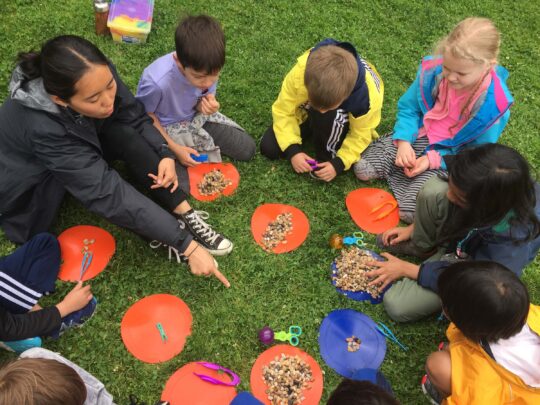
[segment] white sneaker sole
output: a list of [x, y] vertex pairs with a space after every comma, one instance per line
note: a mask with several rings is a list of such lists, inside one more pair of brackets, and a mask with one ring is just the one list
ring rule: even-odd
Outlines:
[[219, 249], [213, 250], [207, 249], [210, 254], [214, 256], [223, 256], [229, 254], [233, 249], [234, 245], [231, 241], [231, 243], [228, 247], [223, 249]]

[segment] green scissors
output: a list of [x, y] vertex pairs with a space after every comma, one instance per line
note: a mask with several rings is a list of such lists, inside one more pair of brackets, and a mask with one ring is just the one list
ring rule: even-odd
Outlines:
[[346, 245], [356, 245], [359, 247], [365, 247], [366, 245], [364, 241], [364, 236], [362, 232], [355, 232], [350, 236], [345, 236], [343, 239], [343, 243]]
[[283, 331], [277, 332], [274, 335], [274, 339], [281, 341], [287, 341], [293, 346], [297, 346], [299, 343], [299, 337], [302, 333], [302, 330], [300, 326], [294, 325], [289, 327], [289, 331], [287, 332]]

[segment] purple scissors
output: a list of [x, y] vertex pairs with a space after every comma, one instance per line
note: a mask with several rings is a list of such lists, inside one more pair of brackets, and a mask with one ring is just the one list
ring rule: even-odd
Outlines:
[[316, 160], [312, 159], [306, 159], [306, 164], [307, 162], [310, 166], [312, 171], [319, 169], [318, 162]]
[[236, 374], [230, 370], [219, 365], [214, 363], [204, 362], [196, 362], [206, 368], [213, 370], [221, 371], [229, 374], [232, 378], [232, 382], [224, 382], [214, 378], [207, 375], [196, 373], [192, 373], [202, 380], [216, 385], [236, 386], [240, 384], [240, 377]]

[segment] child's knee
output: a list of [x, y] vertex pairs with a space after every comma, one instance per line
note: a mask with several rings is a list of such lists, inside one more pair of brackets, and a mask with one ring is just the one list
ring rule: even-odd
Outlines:
[[243, 161], [247, 161], [251, 160], [254, 156], [256, 152], [256, 144], [253, 138], [246, 133], [244, 133], [244, 141], [241, 150], [238, 151], [238, 155], [235, 160]]
[[391, 319], [397, 322], [402, 323], [411, 321], [416, 319], [411, 316], [411, 312], [406, 305], [404, 305], [402, 298], [397, 294], [392, 293], [392, 287], [384, 294], [383, 303], [385, 310]]
[[441, 391], [447, 393], [451, 393], [451, 359], [449, 351], [442, 351], [434, 352], [429, 355], [426, 361], [425, 368], [428, 375], [432, 383]]
[[440, 179], [436, 176], [432, 176], [424, 185], [420, 191], [417, 196], [417, 205], [422, 204], [429, 205], [434, 204], [438, 204], [446, 198], [446, 194], [448, 189], [448, 183]]
[[281, 157], [282, 153], [277, 142], [272, 126], [271, 125], [263, 135], [261, 139], [260, 146], [260, 150], [261, 154], [269, 159], [273, 160], [277, 160]]
[[373, 165], [365, 159], [361, 159], [353, 165], [353, 169], [356, 176], [359, 180], [363, 181], [367, 181], [379, 178], [380, 177], [377, 172]]

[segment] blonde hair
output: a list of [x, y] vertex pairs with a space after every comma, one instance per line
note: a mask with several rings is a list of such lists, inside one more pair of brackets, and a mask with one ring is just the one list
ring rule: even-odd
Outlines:
[[441, 55], [449, 51], [454, 57], [470, 60], [476, 63], [481, 63], [490, 64], [497, 61], [500, 47], [500, 33], [491, 20], [486, 18], [471, 17], [459, 22], [448, 35], [440, 40], [436, 47], [436, 54]]
[[0, 404], [50, 405], [83, 405], [87, 395], [86, 388], [82, 380], [75, 370], [67, 365], [51, 359], [43, 359], [23, 358], [8, 363], [0, 369]]
[[314, 50], [310, 54], [307, 61], [304, 79], [304, 83], [307, 89], [309, 101], [312, 106], [317, 109], [327, 109], [332, 108], [341, 103], [350, 95], [356, 83], [358, 75], [358, 65], [355, 56], [350, 52], [340, 47], [333, 45], [327, 45]]

